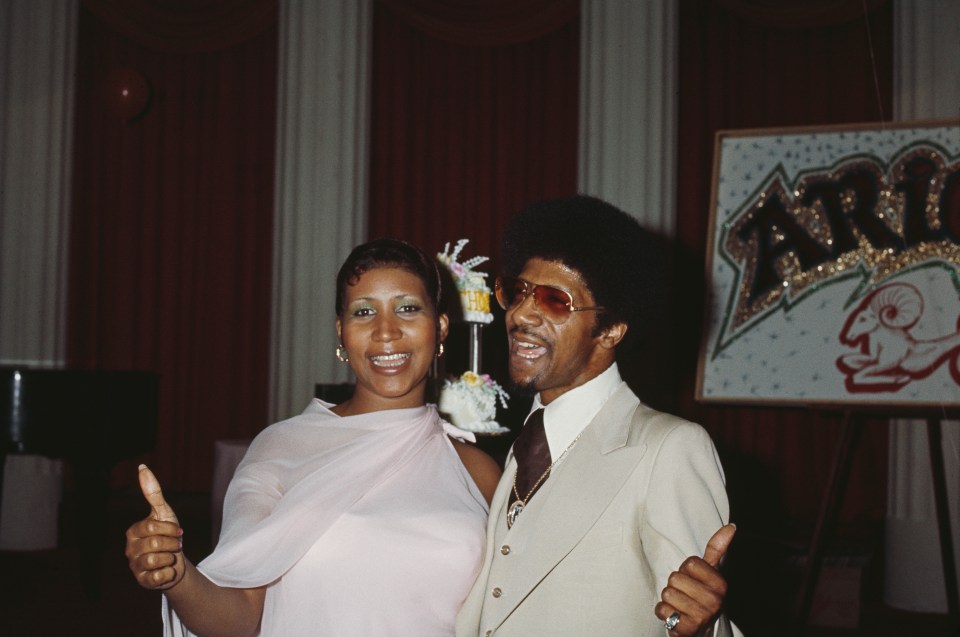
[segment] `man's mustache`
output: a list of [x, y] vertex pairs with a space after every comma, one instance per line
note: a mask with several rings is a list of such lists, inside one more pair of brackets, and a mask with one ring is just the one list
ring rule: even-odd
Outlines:
[[508, 335], [512, 337], [516, 335], [524, 335], [529, 337], [536, 342], [545, 345], [551, 345], [552, 343], [534, 330], [528, 327], [520, 325], [515, 325], [509, 330]]

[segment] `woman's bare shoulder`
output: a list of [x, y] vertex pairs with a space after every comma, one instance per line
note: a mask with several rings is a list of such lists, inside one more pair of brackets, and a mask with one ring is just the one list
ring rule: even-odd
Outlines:
[[497, 487], [502, 472], [499, 466], [493, 458], [485, 452], [472, 444], [459, 441], [451, 438], [454, 447], [462, 462], [488, 503], [489, 504]]

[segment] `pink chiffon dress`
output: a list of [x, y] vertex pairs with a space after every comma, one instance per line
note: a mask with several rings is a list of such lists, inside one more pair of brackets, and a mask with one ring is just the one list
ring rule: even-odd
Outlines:
[[[415, 635], [425, 637], [454, 635], [455, 617], [481, 566], [488, 505], [461, 462], [447, 435], [471, 441], [473, 436], [443, 421], [433, 405], [346, 417], [336, 416], [326, 403], [314, 399], [302, 415], [268, 427], [254, 441], [227, 489], [221, 538], [214, 552], [198, 565], [199, 570], [218, 585], [245, 588], [267, 585], [260, 637]], [[191, 635], [163, 598], [164, 636], [187, 637]]]

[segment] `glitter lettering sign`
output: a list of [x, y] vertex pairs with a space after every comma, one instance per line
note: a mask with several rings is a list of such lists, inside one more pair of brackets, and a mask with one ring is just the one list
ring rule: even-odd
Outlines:
[[938, 122], [890, 126], [719, 132], [716, 143], [707, 270], [708, 311], [696, 393], [702, 401], [782, 404], [857, 403], [939, 407], [960, 405], [960, 122]]

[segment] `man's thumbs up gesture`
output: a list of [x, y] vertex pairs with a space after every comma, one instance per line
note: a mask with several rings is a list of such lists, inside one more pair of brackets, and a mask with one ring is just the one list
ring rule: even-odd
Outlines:
[[145, 588], [155, 590], [166, 590], [178, 584], [183, 577], [185, 572], [182, 548], [182, 532], [176, 514], [164, 498], [158, 481], [150, 469], [141, 464], [138, 476], [141, 489], [147, 502], [151, 507], [151, 513], [145, 518], [129, 527], [126, 533], [126, 554], [130, 568], [139, 584]]
[[682, 637], [708, 635], [719, 614], [727, 591], [727, 582], [717, 570], [733, 539], [736, 529], [735, 525], [727, 524], [716, 532], [708, 542], [703, 558], [693, 556], [686, 559], [678, 570], [669, 575], [667, 587], [662, 591], [661, 600], [655, 608], [655, 614], [661, 619], [665, 619], [669, 635]]

